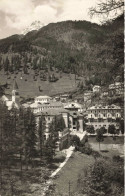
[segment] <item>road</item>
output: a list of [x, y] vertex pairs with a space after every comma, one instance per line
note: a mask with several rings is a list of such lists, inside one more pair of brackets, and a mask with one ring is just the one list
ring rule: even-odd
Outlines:
[[[67, 162], [73, 153], [74, 149], [74, 148], [75, 147], [71, 146], [67, 149], [61, 151], [64, 152], [66, 154], [66, 158], [63, 163], [61, 163], [57, 169], [51, 174], [50, 178], [51, 179], [47, 181], [45, 185], [44, 192], [41, 193], [41, 196], [45, 196], [46, 191], [48, 190], [50, 185], [52, 184], [52, 180], [64, 166]], [[73, 135], [77, 135], [80, 139], [81, 141], [86, 134], [86, 131], [83, 132], [82, 133], [80, 132], [73, 132]]]

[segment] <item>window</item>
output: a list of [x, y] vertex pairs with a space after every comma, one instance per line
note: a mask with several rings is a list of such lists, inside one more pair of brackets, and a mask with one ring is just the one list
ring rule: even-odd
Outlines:
[[15, 95], [19, 95], [19, 93], [17, 92], [15, 92]]

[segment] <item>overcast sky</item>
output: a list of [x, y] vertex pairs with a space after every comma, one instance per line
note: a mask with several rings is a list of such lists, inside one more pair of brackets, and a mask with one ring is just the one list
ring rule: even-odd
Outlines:
[[0, 39], [9, 36], [13, 34], [19, 34], [34, 21], [38, 20], [45, 25], [50, 24], [48, 23], [54, 22], [70, 20], [86, 20], [94, 22], [99, 22], [98, 18], [96, 18], [90, 19], [89, 15], [88, 14], [89, 8], [96, 5], [97, 0], [0, 0]]

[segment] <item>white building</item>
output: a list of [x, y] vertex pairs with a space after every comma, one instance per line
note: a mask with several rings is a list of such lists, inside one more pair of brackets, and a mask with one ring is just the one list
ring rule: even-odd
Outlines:
[[83, 112], [83, 105], [78, 103], [79, 102], [68, 102], [70, 103], [66, 103], [64, 106], [64, 108], [68, 110], [73, 111]]
[[69, 94], [62, 94], [60, 95], [60, 99], [63, 103], [63, 101], [67, 101], [69, 97]]
[[101, 128], [101, 127], [105, 127], [107, 130], [110, 124], [114, 124], [117, 130], [119, 128], [118, 121], [121, 117], [121, 108], [118, 106], [114, 105], [106, 106], [99, 105], [97, 106], [93, 106], [89, 108], [88, 109], [88, 123], [86, 124], [91, 125], [93, 125], [95, 129], [95, 130]]
[[48, 96], [44, 95], [46, 96], [39, 96], [35, 98], [35, 103], [43, 103], [41, 104], [46, 103], [52, 100], [52, 98]]
[[20, 105], [20, 102], [19, 104], [20, 100], [20, 97], [18, 89], [18, 86], [15, 80], [14, 83], [12, 93], [12, 98], [10, 99], [5, 95], [2, 96], [1, 99], [6, 105], [8, 108], [8, 110], [11, 110], [13, 106], [14, 107], [18, 109], [19, 109]]
[[100, 92], [101, 88], [100, 86], [96, 85], [94, 86], [93, 87], [93, 92]]
[[88, 91], [84, 93], [84, 102], [89, 101], [90, 99], [90, 102], [93, 94], [93, 91]]
[[109, 87], [109, 91], [110, 95], [115, 95], [113, 94], [118, 95], [124, 95], [124, 83], [120, 82], [115, 82], [114, 84], [110, 84]]

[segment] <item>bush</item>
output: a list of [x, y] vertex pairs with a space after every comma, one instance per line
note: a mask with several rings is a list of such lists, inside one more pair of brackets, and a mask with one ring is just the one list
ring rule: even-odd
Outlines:
[[71, 145], [78, 146], [80, 146], [80, 138], [76, 135], [74, 135], [72, 136], [70, 141]]
[[80, 193], [84, 195], [91, 196], [109, 196], [107, 195], [116, 196], [120, 196], [124, 195], [124, 175], [123, 164], [119, 163], [117, 164], [111, 161], [111, 159], [107, 158], [109, 159], [102, 158], [100, 157], [92, 164], [88, 167], [86, 171], [81, 171], [80, 175], [77, 182], [78, 182], [78, 188]]
[[86, 145], [81, 147], [79, 147], [79, 151], [82, 153], [89, 155], [92, 154], [92, 150], [89, 144]]
[[93, 149], [92, 154], [92, 155], [95, 159], [101, 157], [102, 156], [98, 151], [94, 151]]
[[116, 156], [115, 154], [113, 157], [113, 161], [116, 162], [123, 162], [125, 160], [123, 158], [118, 155]]

